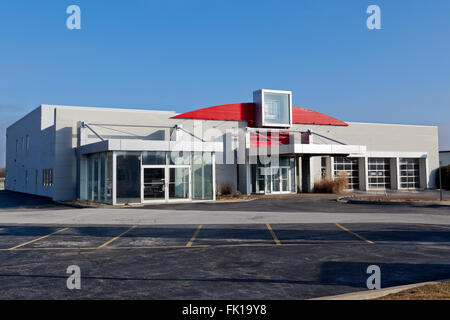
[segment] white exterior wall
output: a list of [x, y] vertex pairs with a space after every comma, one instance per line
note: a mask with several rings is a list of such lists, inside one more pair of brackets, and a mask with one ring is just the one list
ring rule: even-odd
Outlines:
[[[39, 107], [9, 127], [7, 129], [6, 162], [6, 170], [7, 168], [5, 189], [13, 191], [34, 194], [53, 198], [54, 193], [54, 187], [47, 186], [43, 186], [43, 169], [54, 169], [55, 151], [55, 145], [54, 108], [50, 107]], [[26, 136], [29, 135], [29, 151], [26, 150]], [[25, 183], [25, 170], [28, 170], [28, 184]], [[18, 149], [16, 154], [16, 140], [19, 141]], [[36, 184], [36, 170], [38, 170], [38, 180]], [[25, 145], [21, 146], [22, 137]]]
[[321, 157], [311, 157], [310, 166], [311, 182], [311, 186], [310, 187], [312, 191], [313, 189], [315, 180], [316, 181], [320, 181], [322, 176], [321, 167]]

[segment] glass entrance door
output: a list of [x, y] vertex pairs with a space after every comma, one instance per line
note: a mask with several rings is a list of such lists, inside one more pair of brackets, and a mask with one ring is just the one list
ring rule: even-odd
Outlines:
[[169, 167], [169, 200], [180, 199], [190, 199], [190, 167]]
[[281, 173], [280, 177], [281, 175], [281, 192], [290, 192], [289, 175], [289, 168], [280, 168]]
[[143, 179], [144, 187], [144, 201], [155, 200], [165, 200], [165, 168], [144, 168], [144, 175]]
[[272, 168], [272, 192], [274, 193], [278, 193], [281, 191], [280, 188], [280, 168]]
[[155, 201], [186, 200], [191, 199], [190, 178], [190, 166], [182, 166], [174, 165], [172, 166], [144, 166], [142, 174], [143, 174], [142, 180], [143, 184], [142, 196], [144, 202]]
[[289, 173], [290, 168], [288, 167], [274, 167], [276, 168], [271, 168], [272, 173], [270, 177], [270, 181], [266, 181], [271, 184], [271, 189], [272, 193], [285, 193], [290, 192]]

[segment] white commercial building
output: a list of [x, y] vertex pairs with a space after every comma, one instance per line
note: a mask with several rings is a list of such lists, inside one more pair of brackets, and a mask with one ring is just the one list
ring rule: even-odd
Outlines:
[[314, 183], [326, 175], [333, 177], [344, 171], [349, 179], [349, 188], [366, 191], [391, 189], [401, 190], [435, 188], [435, 175], [439, 165], [438, 130], [436, 126], [425, 126], [344, 122], [308, 109], [292, 106], [292, 95], [291, 91], [259, 90], [253, 93], [253, 102], [208, 107], [181, 114], [167, 111], [140, 110], [42, 105], [12, 125], [7, 129], [6, 178], [6, 190], [45, 196], [57, 200], [85, 200], [113, 204], [182, 201], [199, 201], [214, 200], [217, 193], [228, 188], [245, 193], [291, 193], [312, 191]]

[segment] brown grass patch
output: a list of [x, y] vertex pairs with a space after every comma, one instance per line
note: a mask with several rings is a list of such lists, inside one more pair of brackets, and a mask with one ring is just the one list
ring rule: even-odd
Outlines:
[[221, 186], [220, 184], [219, 191], [220, 195], [232, 195], [233, 193], [233, 188], [231, 184], [222, 184]]
[[337, 178], [331, 179], [330, 177], [326, 177], [321, 180], [314, 183], [314, 192], [317, 193], [328, 193], [339, 194], [343, 193], [344, 190], [348, 188], [348, 186], [349, 182], [345, 172], [341, 172]]
[[442, 283], [425, 285], [420, 287], [415, 288], [406, 290], [393, 294], [388, 295], [375, 300], [450, 300], [450, 282], [444, 282]]

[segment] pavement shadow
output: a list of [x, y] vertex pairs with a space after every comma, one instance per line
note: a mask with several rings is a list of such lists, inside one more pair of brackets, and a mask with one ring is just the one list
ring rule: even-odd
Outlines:
[[[344, 286], [358, 288], [367, 289], [367, 279], [371, 274], [366, 273], [367, 268], [373, 264], [366, 262], [337, 262], [329, 261], [321, 264], [320, 269], [320, 273], [315, 280], [290, 279], [285, 277], [281, 278], [279, 276], [271, 278], [257, 277], [191, 277], [187, 276], [161, 277], [108, 276], [84, 275], [82, 279], [99, 280], [129, 281], [152, 282], [185, 282], [252, 283], [283, 284], [339, 286]], [[450, 279], [450, 265], [446, 264], [418, 264], [396, 263], [373, 263], [381, 268], [381, 288], [431, 281]], [[54, 278], [67, 279], [65, 275], [37, 274], [0, 273], [0, 278], [4, 277], [19, 278]]]
[[342, 285], [363, 288], [367, 288], [367, 279], [373, 273], [367, 274], [367, 268], [372, 265], [376, 265], [380, 268], [381, 288], [431, 281], [450, 279], [450, 264], [420, 264], [398, 263], [341, 262], [328, 261], [322, 263], [320, 269], [320, 273], [317, 284], [332, 285]]
[[55, 203], [52, 199], [44, 197], [26, 194], [20, 193], [4, 190], [0, 190], [0, 210], [11, 209], [66, 209], [69, 207]]

